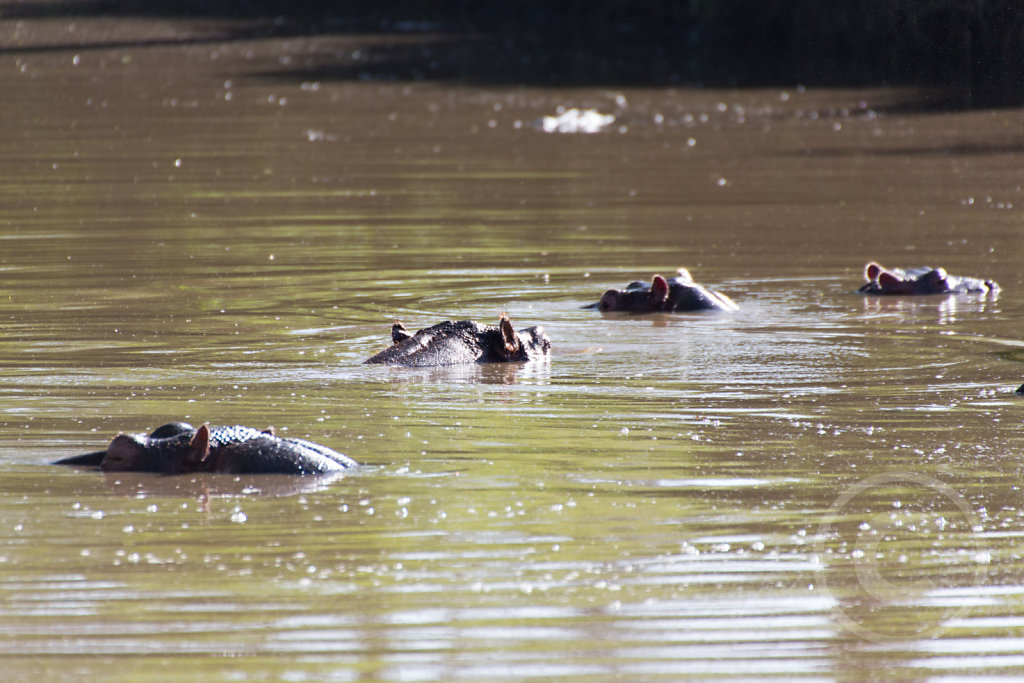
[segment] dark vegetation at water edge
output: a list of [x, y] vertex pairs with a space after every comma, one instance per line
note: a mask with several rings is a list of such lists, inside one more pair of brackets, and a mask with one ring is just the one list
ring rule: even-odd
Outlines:
[[1024, 104], [1024, 3], [1013, 0], [621, 0], [392, 0], [333, 2], [310, 0], [164, 0], [67, 0], [30, 2], [0, 8], [0, 19], [66, 16], [212, 17], [246, 19], [236, 27], [225, 29], [224, 40], [293, 35], [365, 35], [369, 39], [356, 60], [337, 56], [295, 66], [278, 74], [306, 78], [448, 80], [467, 82], [571, 85], [635, 85], [780, 86], [870, 86], [885, 85], [941, 87], [947, 95], [934, 106], [970, 107]]

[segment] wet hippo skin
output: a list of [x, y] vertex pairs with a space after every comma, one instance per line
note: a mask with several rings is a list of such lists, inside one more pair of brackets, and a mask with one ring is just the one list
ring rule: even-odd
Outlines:
[[942, 268], [934, 268], [927, 266], [908, 269], [886, 268], [872, 261], [865, 266], [865, 278], [868, 282], [859, 288], [860, 293], [876, 295], [915, 295], [965, 293], [987, 294], [999, 292], [999, 285], [991, 280], [971, 277], [950, 275]]
[[680, 268], [675, 277], [668, 279], [656, 274], [650, 284], [639, 281], [632, 282], [623, 289], [610, 289], [603, 294], [599, 302], [586, 306], [605, 312], [618, 311], [638, 313], [701, 311], [735, 311], [739, 308], [730, 298], [725, 295], [695, 283], [687, 270]]
[[54, 464], [93, 466], [105, 471], [156, 472], [166, 474], [205, 472], [244, 474], [321, 474], [347, 469], [357, 464], [354, 460], [330, 448], [301, 439], [277, 436], [272, 429], [262, 431], [242, 426], [225, 426], [212, 428], [206, 423], [197, 429], [187, 423], [177, 422], [163, 425], [149, 435], [120, 433], [104, 450], [57, 460]]
[[551, 344], [542, 327], [536, 326], [515, 331], [507, 315], [502, 312], [498, 326], [489, 326], [470, 321], [446, 321], [411, 333], [398, 321], [392, 327], [392, 345], [366, 360], [366, 364], [388, 364], [415, 367], [443, 366], [470, 363], [521, 362], [548, 358]]

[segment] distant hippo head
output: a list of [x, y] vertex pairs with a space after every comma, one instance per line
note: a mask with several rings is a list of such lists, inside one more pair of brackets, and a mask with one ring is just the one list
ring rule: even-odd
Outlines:
[[668, 299], [669, 291], [669, 285], [666, 279], [660, 275], [654, 275], [650, 286], [638, 281], [630, 284], [625, 290], [611, 289], [603, 293], [597, 309], [603, 312], [612, 311], [651, 312], [661, 310]]
[[865, 277], [869, 282], [875, 282], [881, 292], [892, 294], [904, 294], [909, 295], [927, 293], [941, 293], [950, 291], [947, 272], [942, 268], [927, 269], [920, 273], [912, 275], [900, 270], [888, 270], [873, 261], [865, 266]]
[[729, 297], [694, 282], [689, 272], [681, 267], [674, 278], [667, 279], [658, 274], [654, 275], [650, 284], [640, 281], [631, 282], [625, 289], [611, 289], [605, 292], [597, 304], [588, 306], [604, 312], [617, 311], [636, 313], [704, 311], [735, 311], [739, 309]]
[[1000, 287], [993, 281], [963, 276], [950, 275], [944, 268], [921, 267], [904, 270], [896, 268], [888, 269], [873, 261], [865, 266], [864, 276], [867, 281], [858, 291], [865, 294], [888, 295], [917, 295], [963, 293], [996, 293]]

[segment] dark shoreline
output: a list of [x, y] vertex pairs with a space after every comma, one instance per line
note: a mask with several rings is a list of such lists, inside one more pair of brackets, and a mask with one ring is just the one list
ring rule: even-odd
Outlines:
[[[300, 80], [442, 81], [478, 85], [520, 85], [568, 87], [681, 86], [708, 87], [920, 87], [934, 93], [913, 106], [926, 111], [1021, 105], [1024, 101], [1024, 41], [1014, 39], [1024, 25], [1024, 6], [998, 6], [978, 0], [941, 3], [917, 0], [865, 1], [838, 6], [799, 0], [783, 3], [730, 0], [687, 2], [666, 0], [575, 2], [472, 3], [465, 0], [327, 3], [311, 1], [250, 0], [243, 2], [68, 0], [45, 2], [38, 0], [0, 8], [0, 22], [17, 21], [23, 27], [64, 18], [79, 25], [78, 32], [62, 34], [60, 42], [0, 44], [0, 53], [15, 54], [57, 50], [198, 44], [274, 38], [335, 37], [360, 43], [358, 64], [325, 52], [310, 53], [269, 75]], [[121, 40], [90, 40], [89, 28], [99, 22], [115, 21], [137, 27], [116, 31]], [[153, 38], [145, 25], [175, 23], [176, 34]]]

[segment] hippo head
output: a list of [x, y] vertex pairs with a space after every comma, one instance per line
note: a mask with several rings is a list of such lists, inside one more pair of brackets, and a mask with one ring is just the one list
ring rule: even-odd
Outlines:
[[668, 298], [669, 290], [669, 283], [660, 275], [655, 275], [649, 287], [643, 283], [633, 283], [624, 290], [611, 289], [605, 292], [598, 305], [598, 309], [603, 312], [608, 311], [648, 312], [661, 310]]
[[919, 269], [908, 273], [901, 270], [888, 270], [876, 262], [869, 262], [865, 268], [865, 277], [869, 282], [861, 290], [876, 293], [902, 295], [946, 293], [952, 291], [947, 272], [942, 268]]
[[536, 359], [548, 357], [551, 347], [551, 343], [541, 326], [535, 326], [521, 330], [519, 335], [524, 352], [527, 359]]
[[210, 450], [208, 424], [203, 424], [192, 434], [178, 427], [169, 432], [177, 432], [163, 438], [124, 434], [118, 435], [110, 444], [100, 465], [102, 471], [136, 471], [169, 473], [195, 470], [208, 457]]

